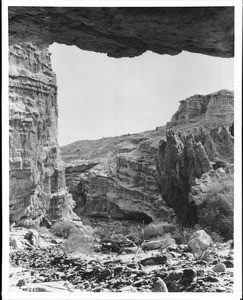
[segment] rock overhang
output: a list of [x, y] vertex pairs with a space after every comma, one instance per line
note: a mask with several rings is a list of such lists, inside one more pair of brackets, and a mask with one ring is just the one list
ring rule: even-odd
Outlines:
[[11, 6], [7, 9], [9, 13], [9, 45], [28, 41], [48, 45], [55, 43], [70, 45], [75, 45], [81, 49], [104, 53], [111, 57], [117, 58], [124, 57], [134, 57], [142, 54], [147, 51], [151, 51], [160, 54], [178, 55], [181, 51], [186, 51], [220, 57], [234, 57], [234, 7], [111, 7], [38, 7]]

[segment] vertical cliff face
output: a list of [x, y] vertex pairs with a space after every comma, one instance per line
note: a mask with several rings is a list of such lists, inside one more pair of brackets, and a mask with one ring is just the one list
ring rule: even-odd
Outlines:
[[9, 56], [9, 120], [10, 178], [10, 221], [28, 225], [38, 224], [45, 215], [49, 215], [50, 218], [55, 219], [62, 217], [70, 217], [73, 199], [66, 191], [64, 169], [57, 140], [57, 118], [58, 114], [57, 105], [57, 92], [56, 77], [51, 68], [50, 55], [46, 46], [29, 43], [23, 44], [16, 44], [10, 47]]
[[166, 134], [166, 141], [162, 140], [159, 145], [157, 168], [158, 176], [157, 178], [160, 192], [163, 199], [169, 206], [173, 208], [179, 220], [185, 225], [192, 226], [197, 223], [197, 209], [195, 203], [189, 200], [189, 194], [192, 187], [196, 184], [196, 179], [201, 177], [205, 173], [233, 162], [234, 139], [228, 130], [224, 127], [213, 128], [209, 133], [202, 127], [199, 128], [195, 127], [194, 132], [188, 133], [176, 132], [172, 130], [168, 130]]
[[221, 125], [229, 126], [234, 120], [234, 92], [227, 90], [221, 90], [211, 94], [205, 95], [201, 95], [197, 94], [185, 99], [180, 101], [180, 105], [178, 111], [172, 116], [171, 121], [167, 123], [167, 129], [177, 126], [190, 125], [188, 124], [194, 123], [201, 122], [201, 124], [205, 124], [213, 127]]

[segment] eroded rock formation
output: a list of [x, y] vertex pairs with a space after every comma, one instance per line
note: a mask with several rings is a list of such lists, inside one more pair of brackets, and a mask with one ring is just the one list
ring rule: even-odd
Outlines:
[[[233, 138], [228, 130], [223, 127], [213, 129], [209, 133], [202, 127], [198, 128], [196, 127], [193, 133], [177, 133], [171, 129], [166, 132], [166, 141], [162, 140], [159, 147], [157, 168], [159, 189], [163, 199], [169, 206], [173, 208], [179, 220], [185, 225], [192, 226], [197, 223], [197, 211], [194, 201], [189, 201], [189, 195], [191, 188], [196, 182], [196, 178], [200, 178], [203, 174], [220, 166], [225, 165], [227, 160], [233, 162]], [[223, 131], [225, 138], [220, 137]], [[220, 149], [228, 149], [227, 153]]]
[[[173, 211], [166, 206], [158, 192], [157, 184], [155, 179], [156, 171], [155, 159], [158, 149], [158, 142], [165, 133], [161, 131], [151, 131], [144, 133], [111, 138], [107, 138], [105, 144], [106, 151], [103, 146], [103, 139], [95, 141], [89, 141], [96, 146], [88, 147], [87, 141], [81, 141], [69, 146], [62, 147], [62, 151], [64, 159], [67, 163], [66, 174], [67, 185], [76, 202], [76, 214], [97, 217], [104, 217], [114, 219], [128, 219], [148, 223], [159, 218], [165, 221], [171, 218]], [[84, 157], [89, 158], [89, 161], [78, 161], [78, 157]], [[85, 154], [85, 149], [91, 149], [89, 155]], [[73, 157], [76, 153], [77, 160]], [[71, 157], [73, 162], [68, 162]]]
[[140, 55], [148, 50], [160, 54], [178, 55], [181, 51], [186, 51], [222, 57], [234, 57], [234, 7], [116, 7], [98, 7], [94, 8], [80, 7], [32, 7], [16, 6], [9, 8], [9, 40], [11, 44], [29, 41], [51, 45], [54, 42], [69, 45], [75, 45], [81, 49], [105, 53], [112, 57], [132, 57]]
[[[233, 163], [234, 157], [234, 139], [230, 125], [225, 128], [224, 124], [230, 124], [223, 118], [218, 118], [217, 123], [206, 120], [205, 116], [208, 104], [221, 95], [223, 100], [217, 101], [216, 112], [221, 105], [233, 105], [233, 92], [223, 90], [206, 96], [197, 95], [189, 98], [181, 104], [183, 109], [179, 109], [178, 115], [185, 115], [194, 125], [193, 129], [190, 125], [188, 132], [181, 123], [181, 132], [179, 131], [177, 122], [173, 130], [165, 130], [165, 127], [158, 127], [156, 131], [150, 131], [143, 133], [124, 137], [110, 138], [93, 141], [81, 141], [69, 146], [63, 147], [64, 158], [67, 163], [70, 159], [74, 161], [74, 167], [70, 166], [66, 169], [67, 184], [77, 203], [80, 208], [79, 213], [91, 216], [101, 216], [119, 219], [133, 218], [139, 220], [149, 220], [144, 213], [154, 220], [167, 221], [171, 216], [171, 212], [165, 209], [164, 201], [176, 214], [178, 218], [184, 225], [191, 226], [197, 224], [197, 208], [194, 201], [189, 201], [189, 194], [197, 179], [206, 172], [225, 166], [229, 163]], [[233, 120], [230, 109], [229, 111], [229, 121]], [[78, 163], [79, 157], [87, 159]], [[227, 110], [222, 109], [227, 116]], [[86, 155], [91, 152], [95, 155]], [[225, 100], [224, 95], [229, 95]], [[215, 128], [215, 124], [220, 125]], [[91, 162], [86, 160], [91, 158]]]
[[195, 95], [180, 101], [180, 105], [178, 110], [172, 117], [170, 122], [166, 125], [168, 129], [177, 126], [189, 125], [197, 122], [211, 127], [215, 127], [219, 125], [223, 125], [228, 126], [232, 124], [234, 120], [234, 95], [233, 91], [225, 90], [220, 90], [220, 91], [206, 95]]
[[57, 106], [57, 94], [56, 77], [52, 70], [50, 60], [50, 54], [46, 46], [32, 43], [26, 43], [24, 44], [10, 46], [9, 65], [9, 119], [10, 125], [9, 129], [10, 157], [10, 220], [19, 223], [27, 225], [39, 224], [43, 216], [47, 214], [54, 220], [63, 217], [69, 217], [72, 213], [73, 199], [66, 189], [64, 165], [61, 159], [60, 152], [57, 140], [57, 119], [58, 115]]
[[[234, 7], [148, 8], [131, 8], [37, 7], [9, 7], [9, 24], [10, 60], [10, 204], [10, 220], [19, 223], [38, 223], [47, 214], [53, 219], [71, 216], [73, 200], [66, 190], [64, 170], [57, 141], [57, 90], [55, 76], [51, 68], [47, 47], [54, 42], [77, 46], [81, 49], [105, 53], [112, 57], [133, 57], [141, 54], [148, 50], [161, 54], [177, 55], [183, 50], [221, 57], [232, 57], [234, 53]], [[114, 211], [113, 215], [141, 218], [155, 218], [162, 201], [155, 187], [154, 174], [154, 157], [150, 160], [156, 151], [150, 147], [150, 142], [144, 148], [124, 150], [130, 155], [122, 154], [116, 159], [116, 176], [113, 169], [109, 175], [97, 174], [88, 177], [86, 188], [80, 180], [77, 199], [84, 192], [92, 199], [98, 203], [98, 211]], [[85, 203], [87, 213], [97, 210], [92, 201]], [[222, 130], [221, 138], [215, 131], [215, 138], [222, 144], [226, 130]], [[106, 205], [101, 200], [103, 196], [113, 200]], [[213, 115], [208, 115], [208, 118], [217, 118], [219, 112]], [[210, 152], [220, 151], [212, 146]], [[95, 185], [98, 190], [97, 194], [93, 193]], [[131, 196], [134, 201], [129, 203]], [[33, 43], [18, 44], [25, 42]], [[218, 104], [212, 103], [213, 107]]]

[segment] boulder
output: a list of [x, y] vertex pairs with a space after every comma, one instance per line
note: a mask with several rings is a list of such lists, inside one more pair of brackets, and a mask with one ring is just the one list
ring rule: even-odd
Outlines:
[[155, 282], [154, 285], [153, 290], [152, 288], [152, 292], [168, 292], [168, 291], [167, 287], [165, 283], [162, 279], [158, 277]]
[[199, 253], [204, 251], [213, 244], [213, 242], [210, 236], [203, 230], [197, 230], [197, 231], [193, 233], [193, 234], [190, 238], [188, 245], [194, 254], [195, 253]]
[[144, 266], [153, 265], [159, 265], [164, 264], [166, 263], [168, 259], [167, 256], [163, 255], [164, 256], [151, 257], [141, 260], [140, 263], [141, 264]]
[[24, 238], [28, 240], [29, 241], [31, 245], [36, 246], [39, 244], [39, 235], [38, 231], [34, 230], [35, 229], [30, 229], [26, 234]]
[[228, 268], [233, 268], [234, 266], [234, 265], [233, 261], [229, 260], [225, 260], [224, 262], [223, 260], [223, 264]]
[[181, 277], [181, 281], [184, 285], [188, 285], [192, 283], [192, 281], [196, 278], [197, 274], [193, 269], [185, 269], [184, 268], [183, 273]]
[[17, 282], [16, 286], [21, 287], [26, 285], [26, 280], [22, 279], [21, 279]]
[[226, 272], [226, 265], [223, 263], [219, 263], [215, 265], [212, 269], [214, 272], [219, 272], [217, 273]]

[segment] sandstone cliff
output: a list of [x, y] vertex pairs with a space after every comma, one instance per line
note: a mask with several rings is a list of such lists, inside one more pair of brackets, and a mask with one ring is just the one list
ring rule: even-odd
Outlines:
[[11, 45], [9, 53], [9, 127], [10, 171], [10, 221], [27, 225], [39, 224], [43, 217], [47, 215], [54, 220], [64, 216], [69, 218], [72, 213], [73, 201], [71, 195], [66, 190], [64, 166], [60, 154], [59, 147], [57, 141], [57, 119], [58, 115], [57, 104], [57, 92], [56, 77], [52, 70], [50, 60], [50, 54], [46, 46], [32, 43]]
[[233, 91], [225, 90], [220, 90], [220, 91], [206, 95], [199, 95], [197, 94], [186, 99], [180, 101], [180, 105], [178, 111], [172, 116], [171, 121], [167, 123], [167, 129], [178, 126], [179, 127], [189, 125], [188, 127], [196, 123], [202, 125], [211, 127], [215, 127], [219, 125], [223, 125], [228, 126], [232, 124], [234, 120], [234, 95]]
[[[159, 140], [165, 135], [165, 131], [150, 131], [143, 133], [103, 139], [92, 141], [81, 141], [61, 148], [66, 165], [66, 175], [67, 185], [75, 200], [77, 205], [75, 211], [80, 215], [102, 217], [117, 219], [130, 219], [148, 223], [159, 218], [166, 221], [172, 217], [172, 210], [168, 208], [160, 197], [155, 179], [156, 169], [155, 159], [158, 151]], [[83, 160], [78, 161], [78, 157], [83, 157]]]

